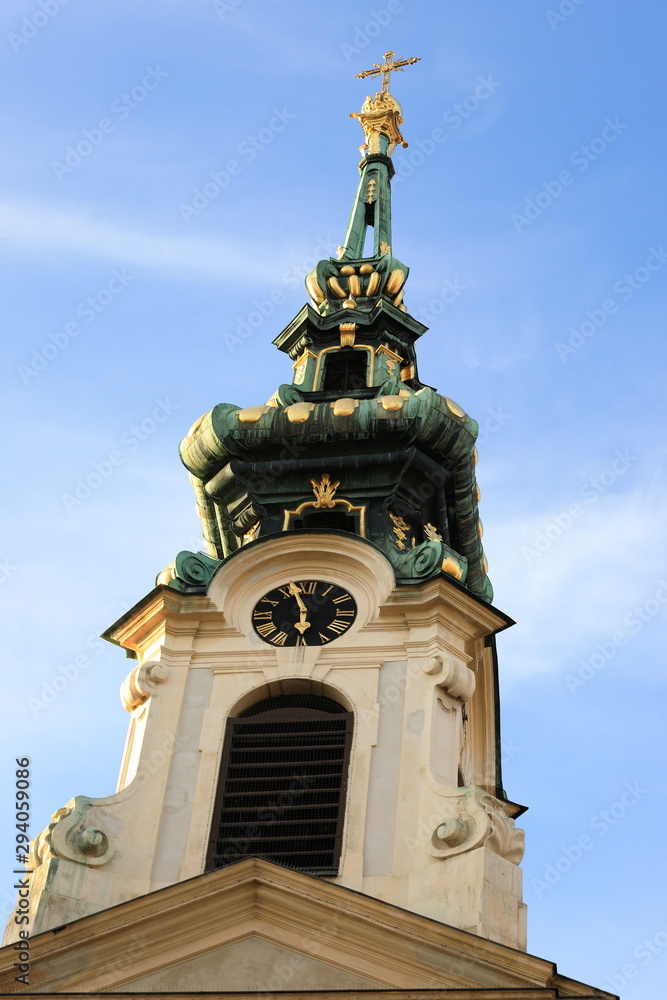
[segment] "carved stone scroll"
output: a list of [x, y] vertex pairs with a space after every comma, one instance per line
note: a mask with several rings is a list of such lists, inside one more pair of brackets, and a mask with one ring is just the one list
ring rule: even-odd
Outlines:
[[503, 802], [474, 785], [470, 785], [456, 790], [442, 805], [442, 820], [434, 829], [431, 840], [431, 856], [443, 859], [484, 846], [517, 866], [520, 862], [524, 852], [524, 831], [516, 828], [513, 820], [508, 816]]
[[120, 695], [123, 706], [128, 712], [132, 712], [154, 694], [156, 685], [163, 682], [168, 676], [168, 668], [162, 663], [155, 661], [148, 661], [139, 665], [130, 673], [121, 686]]
[[438, 686], [455, 698], [465, 701], [469, 700], [474, 692], [476, 680], [472, 670], [450, 657], [445, 659], [440, 656], [432, 656], [424, 664], [423, 669], [425, 673], [438, 676]]
[[67, 860], [93, 867], [98, 867], [109, 862], [115, 851], [111, 837], [91, 821], [89, 811], [94, 802], [85, 796], [77, 796], [64, 807], [53, 813], [52, 822], [34, 841], [30, 859], [32, 867], [36, 867], [53, 857]]

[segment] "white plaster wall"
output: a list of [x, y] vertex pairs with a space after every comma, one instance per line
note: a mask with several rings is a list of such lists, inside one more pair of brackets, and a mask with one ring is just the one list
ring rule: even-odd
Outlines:
[[[264, 563], [241, 552], [214, 578], [218, 608], [204, 598], [183, 602], [179, 612], [158, 609], [149, 629], [143, 616], [140, 663], [150, 657], [164, 667], [163, 678], [134, 712], [121, 775], [135, 776], [120, 792], [89, 805], [79, 826], [113, 830], [113, 851], [94, 860], [77, 850], [79, 832], [72, 815], [50, 837], [44, 859], [57, 861], [49, 887], [43, 878], [36, 902], [43, 915], [51, 898], [79, 898], [87, 913], [108, 904], [107, 899], [128, 898], [201, 873], [204, 868], [227, 718], [268, 694], [311, 689], [335, 698], [355, 713], [339, 883], [499, 940], [495, 912], [512, 912], [501, 932], [507, 943], [520, 941], [519, 916], [520, 882], [508, 880], [506, 866], [519, 870], [496, 854], [475, 867], [433, 850], [433, 832], [462, 805], [457, 780], [463, 745], [462, 706], [470, 688], [471, 668], [482, 661], [476, 646], [493, 625], [493, 613], [441, 580], [390, 594], [391, 570], [380, 555], [356, 539], [336, 539], [327, 554], [306, 552], [292, 533], [272, 554], [259, 547]], [[349, 632], [325, 647], [274, 648], [261, 641], [251, 628], [240, 629], [256, 599], [285, 577], [285, 552], [291, 578], [343, 580], [360, 606], [360, 616]], [[454, 854], [474, 848], [487, 858], [488, 816], [478, 804], [466, 820], [474, 840], [453, 848]], [[493, 704], [482, 704], [482, 711], [493, 713]]]

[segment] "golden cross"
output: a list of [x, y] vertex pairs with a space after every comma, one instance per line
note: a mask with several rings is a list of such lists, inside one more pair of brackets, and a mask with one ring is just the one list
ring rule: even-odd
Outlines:
[[383, 77], [381, 89], [381, 93], [388, 93], [390, 86], [390, 74], [394, 71], [402, 71], [405, 66], [413, 64], [420, 60], [420, 57], [414, 57], [392, 61], [395, 52], [389, 51], [383, 55], [384, 62], [381, 64], [375, 64], [373, 69], [362, 71], [355, 76], [359, 78], [375, 77], [381, 75]]

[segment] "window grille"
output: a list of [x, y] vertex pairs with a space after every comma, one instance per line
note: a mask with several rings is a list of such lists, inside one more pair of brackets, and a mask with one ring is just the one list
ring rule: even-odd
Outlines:
[[322, 387], [324, 391], [333, 391], [342, 392], [351, 391], [367, 387], [367, 354], [366, 350], [343, 349], [328, 353], [326, 357], [324, 379]]
[[353, 727], [353, 715], [337, 702], [322, 696], [298, 694], [271, 697], [257, 703], [227, 722], [206, 870], [221, 867], [247, 856], [255, 855], [319, 875], [337, 875], [341, 849], [349, 756]]

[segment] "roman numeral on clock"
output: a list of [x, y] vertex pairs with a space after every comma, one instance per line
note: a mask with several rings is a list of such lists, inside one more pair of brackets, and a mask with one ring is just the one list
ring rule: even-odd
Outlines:
[[[341, 585], [311, 578], [293, 580], [275, 588], [260, 598], [251, 613], [251, 620], [255, 633], [267, 643], [275, 647], [311, 646], [326, 645], [347, 632], [357, 618], [356, 598]], [[275, 608], [284, 612], [278, 617]]]
[[327, 628], [339, 634], [340, 634], [346, 630], [350, 626], [350, 622], [339, 618], [336, 618]]

